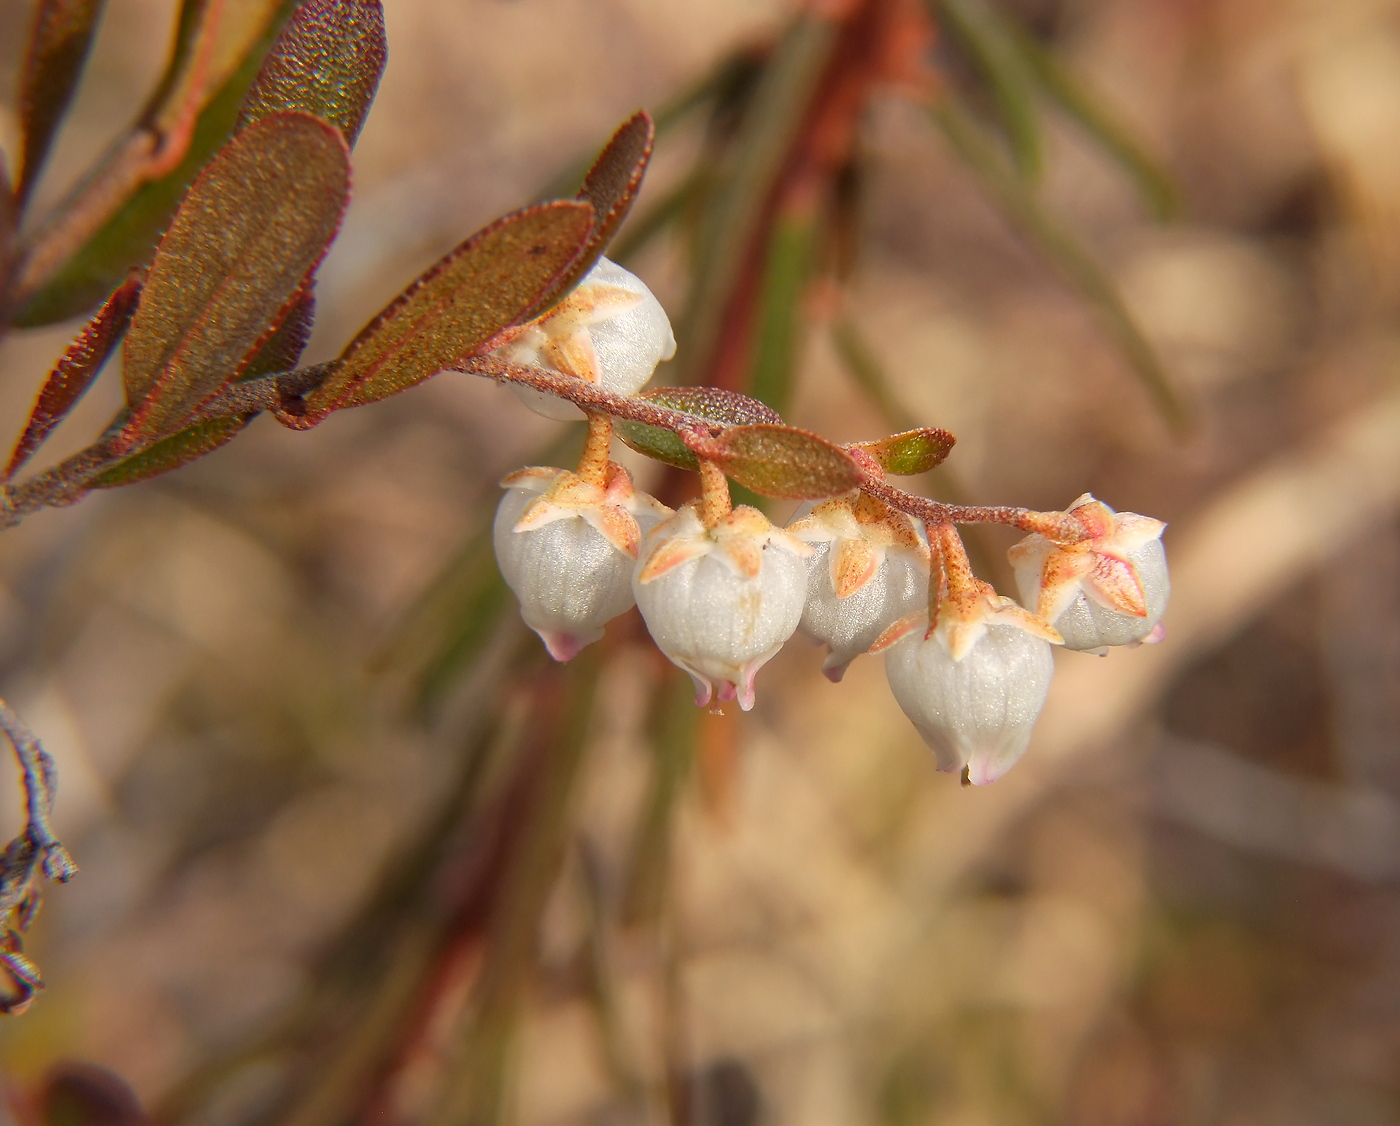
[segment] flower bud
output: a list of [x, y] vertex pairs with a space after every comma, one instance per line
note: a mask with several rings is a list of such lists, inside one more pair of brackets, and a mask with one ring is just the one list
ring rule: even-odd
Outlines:
[[716, 690], [721, 701], [736, 698], [745, 712], [754, 705], [754, 676], [774, 656], [797, 627], [802, 612], [806, 583], [804, 560], [812, 549], [772, 525], [757, 509], [739, 505], [713, 529], [706, 529], [693, 502], [648, 534], [632, 581], [636, 602], [652, 636], [663, 653], [695, 680], [697, 706], [707, 705]]
[[799, 629], [830, 648], [822, 669], [832, 682], [839, 682], [851, 660], [863, 653], [896, 621], [928, 604], [929, 551], [922, 527], [910, 517], [861, 491], [818, 504], [809, 514], [789, 525], [789, 532], [815, 549], [807, 561], [807, 594]]
[[[522, 328], [512, 341], [496, 350], [497, 355], [514, 362], [541, 366], [570, 374], [616, 394], [633, 395], [647, 383], [659, 362], [673, 357], [676, 345], [665, 310], [640, 278], [607, 259], [600, 259], [573, 292], [551, 311]], [[529, 388], [512, 385], [512, 390], [536, 413], [561, 421], [582, 419], [584, 414], [569, 401]]]
[[494, 549], [502, 575], [519, 600], [522, 618], [542, 639], [554, 659], [567, 662], [586, 645], [603, 637], [605, 623], [633, 606], [631, 577], [642, 534], [670, 514], [671, 510], [633, 487], [629, 475], [619, 466], [611, 465], [606, 489], [588, 485], [570, 471], [550, 468], [529, 468], [518, 471], [501, 481], [507, 490], [498, 507], [493, 528]]
[[993, 621], [960, 659], [951, 654], [946, 634], [937, 629], [926, 640], [924, 629], [913, 629], [886, 651], [887, 679], [898, 703], [935, 754], [940, 771], [967, 769], [967, 778], [974, 786], [989, 783], [1003, 775], [1023, 754], [1047, 694], [1054, 666], [1050, 642], [1016, 623]]
[[1085, 541], [1063, 545], [1035, 533], [1008, 550], [1021, 598], [1062, 635], [1067, 649], [1104, 653], [1108, 647], [1149, 642], [1160, 638], [1158, 625], [1169, 598], [1170, 582], [1161, 537], [1165, 524], [1133, 513], [1117, 513], [1085, 493], [1067, 512], [1091, 533]]

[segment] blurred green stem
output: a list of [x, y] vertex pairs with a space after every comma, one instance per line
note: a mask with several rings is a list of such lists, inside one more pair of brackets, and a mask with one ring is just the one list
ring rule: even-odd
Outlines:
[[518, 769], [528, 770], [535, 789], [518, 822], [510, 827], [514, 836], [508, 871], [491, 916], [485, 958], [477, 993], [458, 1029], [446, 1072], [446, 1089], [427, 1126], [495, 1126], [504, 1119], [507, 1100], [507, 1076], [521, 997], [535, 963], [541, 918], [562, 861], [571, 830], [570, 811], [587, 744], [601, 661], [593, 646], [565, 667], [547, 667], [538, 674], [535, 714]]
[[1191, 421], [1187, 407], [1169, 378], [1156, 353], [1128, 311], [1111, 279], [1073, 236], [1047, 215], [1025, 185], [1008, 171], [989, 140], [955, 95], [949, 94], [930, 107], [931, 116], [959, 156], [974, 171], [1007, 218], [1056, 266], [1092, 305], [1102, 325], [1145, 386], [1169, 426], [1180, 437], [1190, 429]]

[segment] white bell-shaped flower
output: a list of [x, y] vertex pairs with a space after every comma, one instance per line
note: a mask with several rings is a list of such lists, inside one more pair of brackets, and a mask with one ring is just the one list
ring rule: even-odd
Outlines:
[[520, 602], [522, 619], [538, 633], [555, 660], [568, 661], [586, 645], [603, 637], [605, 623], [633, 606], [631, 578], [642, 535], [672, 512], [650, 496], [634, 489], [629, 475], [620, 466], [610, 465], [606, 489], [590, 485], [573, 473], [555, 468], [528, 468], [513, 473], [501, 482], [507, 490], [498, 507], [493, 528], [494, 551], [502, 574]]
[[1042, 620], [974, 577], [960, 539], [951, 525], [941, 525], [934, 548], [938, 551], [945, 584], [932, 631], [927, 611], [912, 615], [890, 627], [870, 650], [885, 653], [887, 677], [897, 701], [933, 751], [940, 770], [964, 770], [970, 784], [983, 785], [1001, 777], [1026, 750], [1035, 721], [1045, 701], [1053, 671], [1052, 644], [1060, 643], [1059, 635]]
[[[607, 259], [600, 259], [568, 297], [544, 316], [522, 327], [511, 341], [494, 353], [509, 361], [547, 367], [574, 376], [620, 395], [633, 395], [649, 381], [658, 363], [675, 355], [676, 343], [665, 310], [640, 278]], [[563, 422], [585, 417], [578, 407], [562, 398], [514, 384], [512, 389], [534, 412]]]
[[688, 504], [646, 536], [634, 576], [633, 591], [640, 611], [656, 644], [671, 661], [691, 675], [696, 685], [698, 706], [708, 705], [713, 693], [721, 700], [737, 699], [743, 711], [754, 705], [754, 676], [796, 630], [802, 611], [806, 586], [805, 559], [812, 549], [772, 524], [756, 509], [739, 505], [712, 529], [705, 528], [695, 504]]
[[1104, 653], [1108, 647], [1143, 643], [1160, 639], [1159, 623], [1169, 598], [1170, 583], [1162, 538], [1164, 523], [1132, 513], [1118, 513], [1085, 493], [1066, 511], [1090, 533], [1086, 540], [1064, 546], [1035, 533], [1008, 550], [1022, 601], [1062, 634], [1066, 649]]
[[928, 604], [929, 549], [920, 523], [862, 491], [825, 501], [787, 527], [789, 532], [815, 549], [807, 564], [807, 594], [799, 629], [830, 648], [822, 670], [831, 681], [840, 682], [849, 663], [864, 652], [896, 621]]
[[953, 658], [946, 636], [937, 630], [926, 640], [923, 629], [916, 627], [886, 651], [887, 679], [898, 703], [935, 754], [939, 770], [956, 771], [966, 768], [968, 781], [979, 786], [1001, 777], [1024, 753], [1054, 673], [1050, 642], [1017, 624], [992, 622], [978, 641], [960, 658]]

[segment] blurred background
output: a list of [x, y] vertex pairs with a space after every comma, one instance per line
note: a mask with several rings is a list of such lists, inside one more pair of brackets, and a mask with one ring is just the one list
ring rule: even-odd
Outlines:
[[[56, 826], [83, 871], [48, 895], [28, 946], [49, 986], [29, 1012], [0, 1022], [0, 1071], [18, 1122], [65, 1076], [82, 1121], [134, 1121], [107, 1068], [162, 1120], [215, 1124], [417, 1122], [1167, 1126], [1400, 1123], [1400, 5], [1383, 0], [1013, 0], [946, 7], [931, 40], [918, 6], [884, 3], [890, 25], [826, 118], [812, 28], [860, 6], [761, 0], [394, 0], [386, 11], [391, 60], [355, 157], [354, 204], [321, 276], [310, 361], [328, 358], [403, 285], [469, 232], [568, 178], [636, 107], [673, 108], [637, 209], [617, 244], [677, 321], [683, 352], [658, 378], [762, 390], [793, 423], [845, 442], [928, 424], [958, 435], [949, 465], [912, 487], [978, 502], [1062, 509], [1081, 493], [1164, 520], [1175, 585], [1165, 645], [1101, 658], [1061, 652], [1051, 698], [1026, 758], [1005, 780], [975, 791], [940, 773], [888, 692], [879, 659], [859, 659], [839, 687], [819, 676], [821, 654], [799, 636], [764, 670], [752, 714], [701, 714], [631, 614], [567, 670], [546, 668], [478, 538], [506, 471], [563, 458], [577, 437], [487, 382], [452, 374], [299, 435], [261, 418], [239, 440], [186, 470], [35, 516], [0, 537], [0, 690], [45, 740], [61, 771]], [[84, 86], [39, 193], [53, 201], [129, 121], [162, 69], [174, 3], [110, 0]], [[81, 321], [13, 332], [0, 346], [0, 414], [17, 433], [34, 391]], [[1004, 31], [1086, 95], [1018, 102]], [[121, 401], [110, 370], [55, 439], [54, 456], [79, 448]], [[0, 91], [14, 91], [31, 5], [0, 1]], [[725, 216], [772, 236], [765, 254], [714, 267]], [[982, 576], [1011, 591], [1000, 530], [968, 535]], [[673, 504], [694, 486], [627, 460]], [[769, 186], [762, 217], [744, 212], [746, 174]], [[5, 780], [6, 837], [20, 827], [18, 787]], [[15, 152], [16, 109], [0, 104], [0, 144]]]

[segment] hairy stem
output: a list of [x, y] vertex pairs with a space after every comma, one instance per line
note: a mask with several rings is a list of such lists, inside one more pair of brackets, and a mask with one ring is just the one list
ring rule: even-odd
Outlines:
[[[525, 386], [569, 400], [589, 413], [601, 413], [666, 429], [678, 434], [716, 437], [729, 427], [725, 424], [664, 407], [642, 398], [615, 394], [565, 374], [536, 366], [513, 363], [493, 357], [476, 357], [462, 361], [450, 369]], [[866, 463], [853, 446], [846, 449], [862, 472], [861, 489], [925, 523], [1002, 524], [1043, 535], [1062, 544], [1080, 542], [1088, 536], [1082, 525], [1065, 513], [1044, 512], [1013, 506], [983, 506], [955, 505], [912, 494], [887, 483], [865, 467]]]
[[606, 413], [589, 411], [587, 415], [588, 432], [576, 474], [587, 483], [601, 489], [606, 487], [613, 429], [612, 417]]
[[732, 503], [728, 480], [723, 472], [715, 462], [701, 457], [699, 461], [702, 488], [701, 518], [706, 528], [713, 530], [732, 510]]

